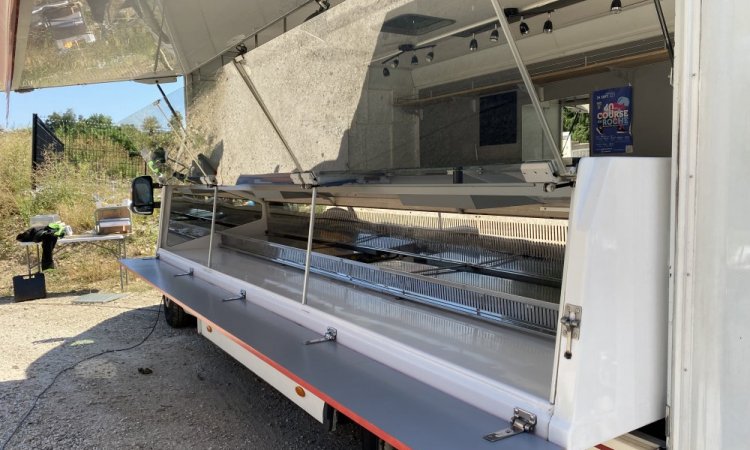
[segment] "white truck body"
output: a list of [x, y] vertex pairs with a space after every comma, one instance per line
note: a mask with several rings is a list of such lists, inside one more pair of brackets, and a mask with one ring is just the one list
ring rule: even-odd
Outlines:
[[[155, 45], [83, 70], [68, 70], [63, 59], [53, 77], [35, 67], [47, 43], [32, 31], [31, 12], [38, 2], [19, 0], [0, 11], [5, 33], [0, 72], [6, 90], [117, 80], [186, 76], [188, 145], [172, 157], [203, 168], [190, 174], [207, 185], [164, 187], [157, 258], [122, 262], [198, 319], [198, 330], [321, 422], [330, 423], [341, 412], [396, 448], [590, 448], [666, 418], [665, 440], [670, 448], [744, 448], [749, 432], [738, 423], [747, 406], [749, 371], [744, 344], [750, 283], [750, 208], [745, 207], [748, 127], [742, 121], [747, 71], [739, 58], [750, 42], [742, 22], [750, 6], [710, 5], [697, 1], [499, 1], [349, 0], [338, 2], [215, 2], [139, 1], [135, 13]], [[585, 158], [577, 165], [558, 157], [565, 106], [587, 104], [595, 90], [621, 86], [633, 89], [632, 143], [623, 154]], [[85, 64], [101, 57], [96, 49], [107, 41], [98, 36], [77, 58]], [[528, 431], [491, 443], [511, 421]], [[531, 25], [530, 35], [519, 34], [519, 23]]]

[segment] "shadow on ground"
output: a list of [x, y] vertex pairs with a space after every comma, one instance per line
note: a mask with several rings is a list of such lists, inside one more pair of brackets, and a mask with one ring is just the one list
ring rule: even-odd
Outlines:
[[[98, 312], [94, 308], [127, 308], [127, 299], [101, 305], [72, 305], [43, 299], [22, 304], [28, 308], [50, 310], [38, 339], [17, 342], [20, 351], [41, 344], [58, 344], [26, 367], [13, 366], [16, 372], [1, 374], [0, 405], [0, 445], [10, 438], [7, 448], [114, 448], [127, 447], [150, 448], [225, 448], [345, 449], [361, 447], [358, 431], [352, 424], [340, 426], [336, 432], [326, 432], [324, 427], [256, 376], [191, 329], [175, 330], [166, 325], [160, 310], [156, 305], [127, 310], [101, 322], [82, 333], [70, 337], [62, 327], [56, 327], [55, 316]], [[50, 389], [40, 398], [36, 407], [11, 439], [12, 431], [32, 405], [34, 400], [61, 370], [102, 351], [129, 347], [138, 344], [153, 328], [158, 314], [158, 321], [150, 338], [141, 345], [131, 350], [106, 354], [84, 362], [61, 375]], [[0, 306], [12, 302], [12, 297], [3, 297]], [[7, 339], [13, 339], [15, 332], [5, 333]], [[11, 306], [4, 306], [3, 316]]]

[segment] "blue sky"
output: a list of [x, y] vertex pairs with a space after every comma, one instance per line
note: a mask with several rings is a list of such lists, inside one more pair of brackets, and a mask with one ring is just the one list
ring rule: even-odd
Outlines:
[[[76, 114], [86, 117], [94, 113], [102, 113], [110, 116], [116, 123], [141, 109], [148, 106], [161, 97], [157, 87], [153, 85], [149, 85], [133, 82], [118, 82], [90, 85], [40, 89], [21, 94], [11, 92], [10, 99], [10, 113], [6, 122], [4, 113], [5, 109], [6, 95], [0, 92], [3, 104], [3, 113], [0, 117], [0, 125], [4, 128], [21, 128], [30, 126], [33, 112], [41, 116], [46, 116], [54, 112], [65, 112], [68, 108], [73, 109]], [[183, 85], [183, 79], [179, 77], [177, 83], [163, 84], [162, 87], [168, 95], [176, 90], [181, 90]], [[175, 108], [183, 110], [183, 106], [175, 104]], [[164, 110], [168, 114], [166, 106]]]

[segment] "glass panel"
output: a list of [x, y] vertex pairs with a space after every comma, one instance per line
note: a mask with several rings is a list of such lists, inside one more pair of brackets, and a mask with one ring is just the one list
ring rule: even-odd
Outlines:
[[[185, 187], [174, 187], [170, 205], [168, 230], [166, 238], [165, 248], [174, 248], [186, 243], [197, 239], [204, 238], [203, 247], [208, 251], [208, 237], [210, 233], [213, 207], [213, 190]], [[219, 232], [261, 219], [261, 205], [250, 200], [235, 192], [229, 192], [219, 191], [219, 198], [217, 207], [215, 231]]]
[[562, 131], [562, 143], [561, 150], [563, 158], [578, 158], [585, 157], [590, 155], [590, 106], [588, 97], [578, 97], [580, 98], [569, 99], [561, 101]]
[[179, 72], [178, 61], [172, 39], [166, 28], [164, 13], [160, 3], [155, 0], [118, 1], [106, 0], [71, 1], [34, 0], [30, 9], [30, 22], [19, 79], [15, 83], [16, 88], [27, 88], [79, 84], [113, 80], [122, 80], [169, 75]]
[[274, 24], [279, 33], [285, 30], [283, 17], [299, 10], [299, 14], [309, 15], [318, 8], [317, 3], [306, 0], [145, 0], [21, 0], [16, 67], [13, 89], [22, 89], [170, 76], [190, 72], [223, 53], [234, 48], [237, 43]]
[[[223, 155], [219, 167], [220, 182], [232, 183], [242, 175], [292, 172], [297, 170], [328, 171], [390, 171], [396, 169], [445, 169], [511, 164], [553, 157], [553, 148], [545, 138], [539, 119], [502, 32], [496, 29], [497, 19], [490, 0], [425, 0], [382, 2], [348, 0], [276, 37], [244, 55], [240, 68], [257, 91], [255, 96], [232, 61], [205, 66], [188, 81], [188, 114], [193, 135], [203, 138], [201, 150]], [[561, 147], [561, 99], [588, 94], [597, 88], [631, 84], [648, 100], [658, 88], [668, 88], [666, 59], [652, 5], [628, 3], [621, 14], [610, 15], [608, 2], [555, 1], [550, 14], [532, 0], [500, 3], [519, 9], [508, 13], [510, 30], [536, 84], [544, 113], [557, 146]], [[663, 113], [657, 122], [640, 122], [656, 129], [669, 129], [671, 118]], [[638, 69], [646, 63], [659, 66], [651, 74]], [[642, 149], [658, 148], [642, 139]], [[543, 32], [547, 21], [552, 22], [551, 33]], [[592, 43], [592, 36], [608, 36]], [[268, 113], [258, 106], [260, 98]], [[642, 80], [647, 86], [634, 86]]]

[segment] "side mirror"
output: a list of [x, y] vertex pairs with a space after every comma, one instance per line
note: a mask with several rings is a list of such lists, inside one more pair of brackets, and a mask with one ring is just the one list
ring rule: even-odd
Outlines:
[[130, 208], [133, 213], [141, 215], [153, 215], [154, 209], [159, 207], [160, 203], [154, 201], [154, 187], [152, 179], [150, 176], [142, 176], [134, 179], [132, 183], [131, 198], [131, 204]]

